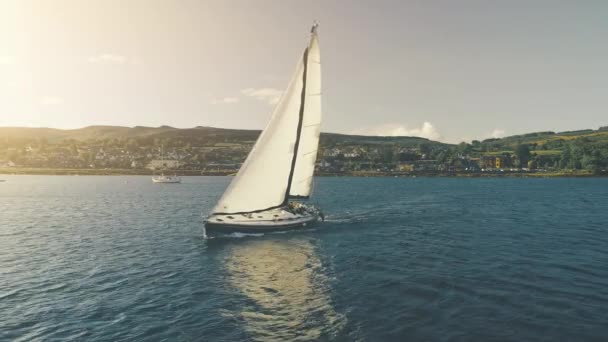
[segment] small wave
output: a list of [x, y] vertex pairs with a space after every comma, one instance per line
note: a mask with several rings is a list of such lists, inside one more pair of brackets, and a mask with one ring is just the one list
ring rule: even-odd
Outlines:
[[22, 235], [26, 233], [23, 229], [22, 231], [13, 231], [6, 233], [4, 233], [0, 234], [0, 237], [8, 237]]
[[84, 340], [81, 338], [85, 337], [90, 334], [90, 332], [86, 330], [78, 332], [77, 332], [74, 334], [66, 337], [65, 340], [68, 341], [77, 341]]
[[364, 210], [350, 211], [341, 213], [337, 213], [333, 215], [326, 217], [324, 221], [332, 223], [354, 223], [358, 222], [367, 221], [379, 215], [382, 216], [384, 215], [385, 211], [381, 209], [374, 210], [368, 209], [370, 210]]
[[119, 288], [125, 283], [127, 283], [129, 279], [127, 278], [123, 278], [115, 281], [105, 280], [101, 285], [102, 292], [103, 291], [112, 291]]
[[323, 221], [325, 222], [334, 223], [347, 223], [352, 222], [352, 219], [344, 218], [327, 218]]
[[279, 293], [279, 291], [273, 288], [267, 287], [261, 287], [261, 289], [268, 293], [275, 294]]
[[1, 294], [0, 295], [0, 300], [3, 299], [9, 298], [13, 296], [18, 294], [18, 293], [22, 291], [19, 289], [15, 289], [15, 290]]
[[66, 283], [57, 283], [43, 289], [45, 293], [46, 292], [58, 290], [60, 290], [68, 286], [67, 285]]
[[161, 278], [165, 279], [172, 278], [178, 275], [178, 273], [174, 272], [172, 272], [168, 274], [162, 276]]
[[99, 273], [100, 267], [97, 265], [96, 265], [88, 272], [86, 278], [89, 278], [95, 276]]
[[109, 324], [112, 325], [122, 322], [126, 319], [126, 314], [121, 312], [121, 313], [117, 315], [117, 317]]

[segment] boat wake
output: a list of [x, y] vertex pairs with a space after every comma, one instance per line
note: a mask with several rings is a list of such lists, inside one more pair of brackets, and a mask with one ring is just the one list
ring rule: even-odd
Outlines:
[[327, 223], [344, 224], [348, 224], [364, 222], [373, 219], [377, 211], [373, 210], [365, 210], [361, 211], [353, 212], [348, 212], [340, 213], [329, 216], [326, 217], [325, 222]]
[[259, 237], [275, 235], [289, 234], [293, 234], [309, 232], [315, 231], [318, 227], [312, 227], [308, 229], [288, 230], [280, 231], [276, 231], [261, 233], [247, 233], [235, 232], [228, 234], [222, 234], [211, 236], [205, 235], [204, 238], [207, 239], [237, 239], [253, 237]]
[[231, 239], [229, 238], [237, 239], [249, 237], [260, 237], [265, 235], [265, 233], [248, 233], [232, 232], [234, 233], [226, 234], [220, 234], [212, 236], [208, 236], [207, 234], [204, 235], [204, 239], [212, 240], [213, 239]]
[[258, 237], [266, 235], [263, 233], [248, 233], [232, 232], [234, 233], [223, 235], [222, 236], [222, 237], [233, 238], [237, 238], [254, 237]]
[[353, 220], [349, 218], [329, 217], [330, 218], [326, 218], [324, 222], [331, 223], [351, 223], [352, 221]]

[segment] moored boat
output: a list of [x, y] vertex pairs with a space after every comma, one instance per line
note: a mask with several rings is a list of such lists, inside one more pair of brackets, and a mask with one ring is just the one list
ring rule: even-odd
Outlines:
[[[181, 183], [181, 177], [180, 177], [176, 175], [170, 176], [165, 175], [163, 171], [160, 175], [154, 175], [152, 178], [153, 183]], [[161, 145], [161, 162], [163, 162], [163, 168], [165, 168], [164, 161], [164, 146]]]
[[163, 174], [162, 174], [158, 176], [153, 176], [152, 180], [154, 184], [155, 183], [181, 183], [181, 177], [180, 177], [176, 175], [171, 176], [167, 176]]

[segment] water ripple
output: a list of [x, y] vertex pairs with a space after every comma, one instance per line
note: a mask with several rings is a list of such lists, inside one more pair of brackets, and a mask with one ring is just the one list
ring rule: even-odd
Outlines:
[[603, 340], [608, 334], [608, 248], [608, 179], [467, 179], [319, 178], [315, 197], [328, 215], [323, 226], [302, 232], [282, 234], [234, 235], [221, 239], [203, 240], [201, 212], [208, 212], [231, 178], [219, 177], [186, 177], [183, 184], [172, 187], [153, 186], [148, 177], [69, 177], [9, 176], [0, 195], [0, 341], [108, 341], [147, 340], [272, 341], [297, 340], [376, 341], [380, 340], [503, 341]]

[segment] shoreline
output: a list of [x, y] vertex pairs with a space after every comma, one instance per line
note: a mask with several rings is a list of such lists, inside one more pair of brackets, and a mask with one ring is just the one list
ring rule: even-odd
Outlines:
[[[391, 177], [395, 178], [406, 177], [448, 177], [471, 178], [575, 178], [600, 177], [608, 177], [608, 172], [594, 173], [582, 171], [529, 172], [519, 171], [491, 172], [385, 172], [353, 171], [349, 172], [328, 173], [328, 172], [315, 173], [315, 176], [322, 177]], [[72, 169], [50, 168], [12, 168], [0, 168], [0, 175], [60, 175], [83, 176], [152, 176], [159, 173], [144, 169]], [[187, 170], [176, 170], [167, 174], [171, 174], [175, 173], [180, 176], [230, 176], [236, 174], [237, 170], [213, 171]]]

